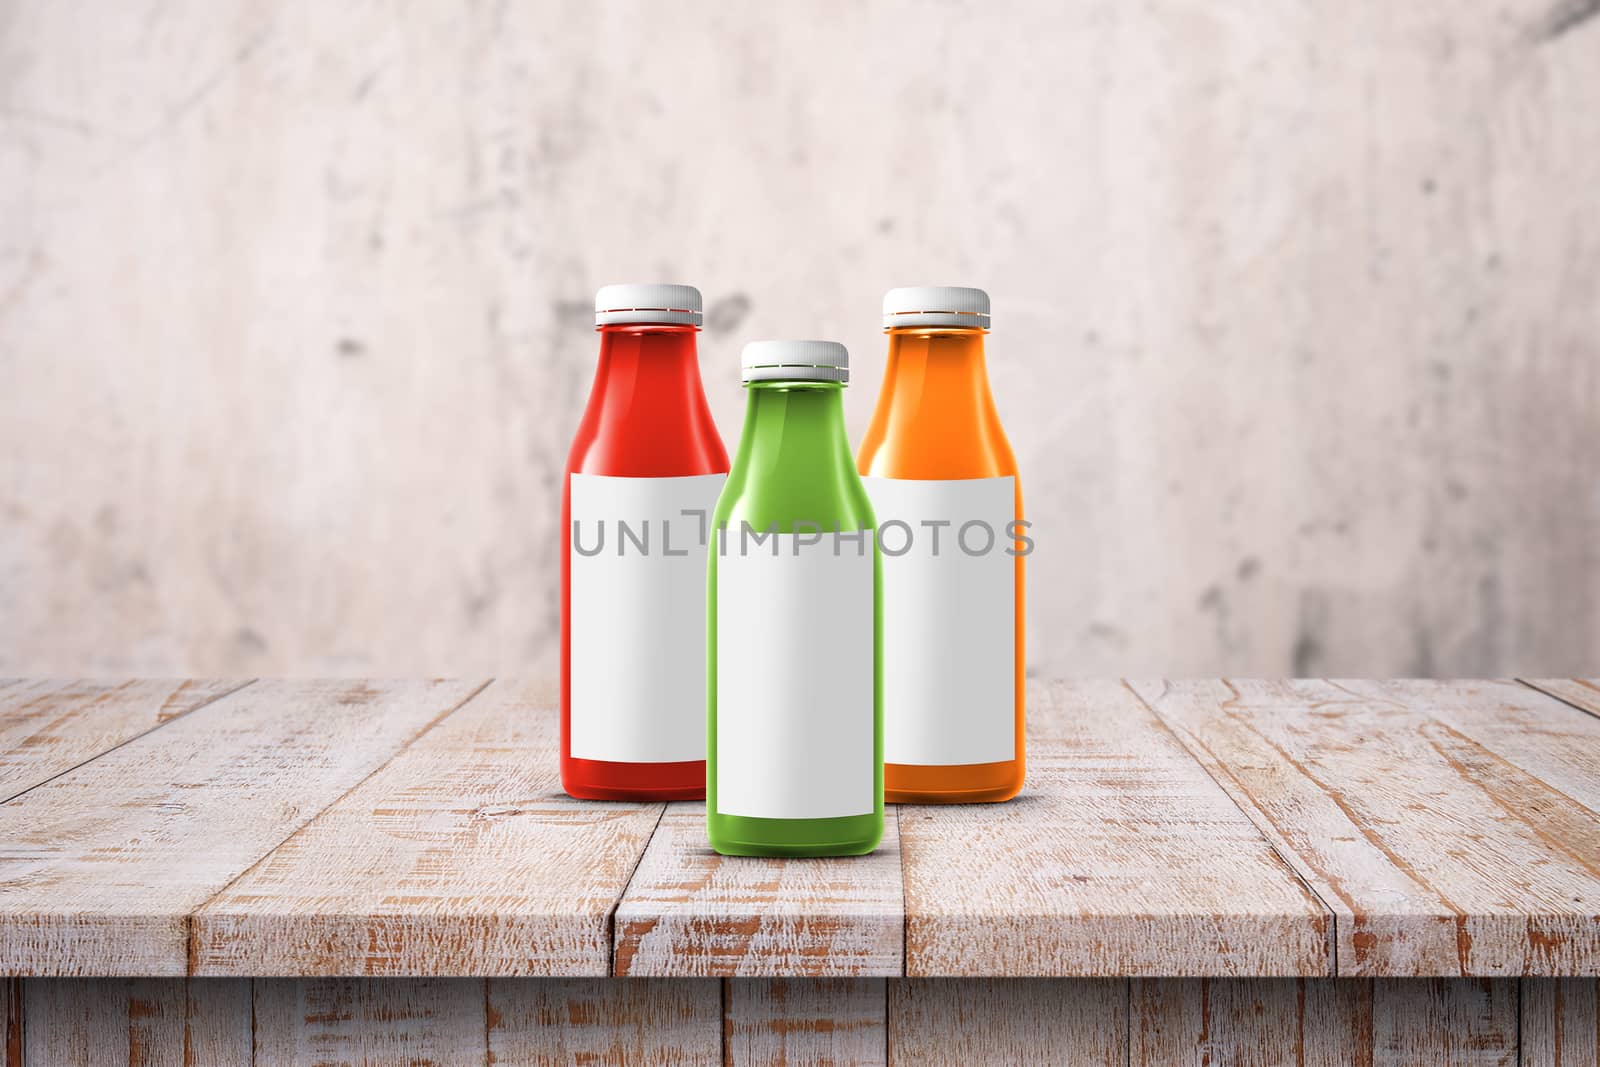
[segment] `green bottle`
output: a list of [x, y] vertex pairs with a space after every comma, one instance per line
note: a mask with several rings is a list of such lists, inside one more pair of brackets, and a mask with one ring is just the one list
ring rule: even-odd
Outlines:
[[749, 400], [739, 446], [712, 520], [708, 589], [708, 834], [713, 848], [726, 855], [821, 856], [866, 854], [877, 847], [884, 827], [881, 659], [881, 569], [870, 502], [855, 467], [844, 425], [842, 391], [849, 377], [846, 348], [822, 341], [765, 341], [746, 345], [741, 362]]

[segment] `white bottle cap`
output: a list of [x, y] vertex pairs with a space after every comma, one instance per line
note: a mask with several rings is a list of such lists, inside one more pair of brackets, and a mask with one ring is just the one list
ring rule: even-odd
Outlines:
[[908, 287], [892, 289], [885, 294], [882, 307], [884, 328], [903, 327], [951, 326], [987, 330], [991, 324], [989, 295], [981, 289], [956, 287]]
[[798, 340], [794, 341], [757, 341], [746, 344], [742, 351], [742, 378], [743, 382], [779, 380], [849, 382], [848, 351], [843, 345], [831, 341]]
[[658, 283], [606, 285], [597, 291], [595, 299], [595, 326], [623, 324], [675, 324], [701, 326], [702, 322], [702, 298], [698, 289], [687, 285]]

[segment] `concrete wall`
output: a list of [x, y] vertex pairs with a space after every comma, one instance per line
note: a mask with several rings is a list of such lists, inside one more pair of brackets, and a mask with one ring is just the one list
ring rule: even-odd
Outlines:
[[1041, 674], [1448, 674], [1600, 672], [1600, 21], [1595, 0], [993, 3], [136, 3], [0, 0], [0, 672], [469, 673], [552, 670], [557, 621], [556, 513], [562, 460], [592, 373], [591, 292], [606, 281], [662, 278], [700, 285], [712, 305], [701, 351], [714, 410], [731, 445], [738, 428], [737, 348], [751, 337], [810, 335], [844, 340], [857, 361], [848, 417], [860, 435], [882, 371], [877, 301], [891, 284], [968, 283], [994, 294], [991, 371], [1039, 535], [1030, 586], [1032, 664]]

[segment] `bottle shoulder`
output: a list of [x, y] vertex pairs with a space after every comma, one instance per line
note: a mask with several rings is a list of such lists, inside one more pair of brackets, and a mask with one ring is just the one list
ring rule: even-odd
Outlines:
[[875, 523], [870, 499], [858, 473], [846, 463], [828, 469], [804, 471], [802, 476], [787, 476], [781, 471], [754, 471], [736, 459], [713, 515], [714, 524], [734, 526], [744, 521], [761, 530], [776, 524], [781, 532], [797, 532], [813, 528], [850, 530], [871, 528]]
[[857, 468], [861, 475], [930, 480], [1018, 476], [1015, 454], [985, 382], [963, 379], [937, 390], [919, 388], [893, 373], [886, 381], [871, 422], [857, 452]]
[[876, 441], [863, 443], [858, 455], [857, 468], [861, 476], [933, 480], [951, 480], [996, 477], [1019, 477], [1019, 472], [1013, 449], [1004, 433], [996, 428], [991, 432], [976, 434], [889, 434]]
[[611, 415], [593, 402], [584, 413], [568, 451], [564, 472], [618, 476], [659, 477], [728, 473], [730, 466], [728, 453], [709, 412], [633, 411]]
[[621, 476], [655, 477], [723, 473], [729, 468], [727, 451], [706, 401], [692, 335], [681, 331], [645, 329], [605, 336], [595, 376], [568, 453], [566, 471]]

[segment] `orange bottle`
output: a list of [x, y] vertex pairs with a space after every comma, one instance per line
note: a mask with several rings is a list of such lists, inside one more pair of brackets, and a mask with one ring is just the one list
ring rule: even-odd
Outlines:
[[885, 799], [889, 802], [1000, 802], [1017, 795], [1024, 781], [1024, 559], [1033, 542], [1026, 535], [1016, 462], [998, 417], [986, 373], [984, 341], [990, 322], [990, 301], [981, 289], [941, 287], [891, 289], [882, 306], [889, 347], [884, 382], [856, 463], [873, 502], [882, 557]]

